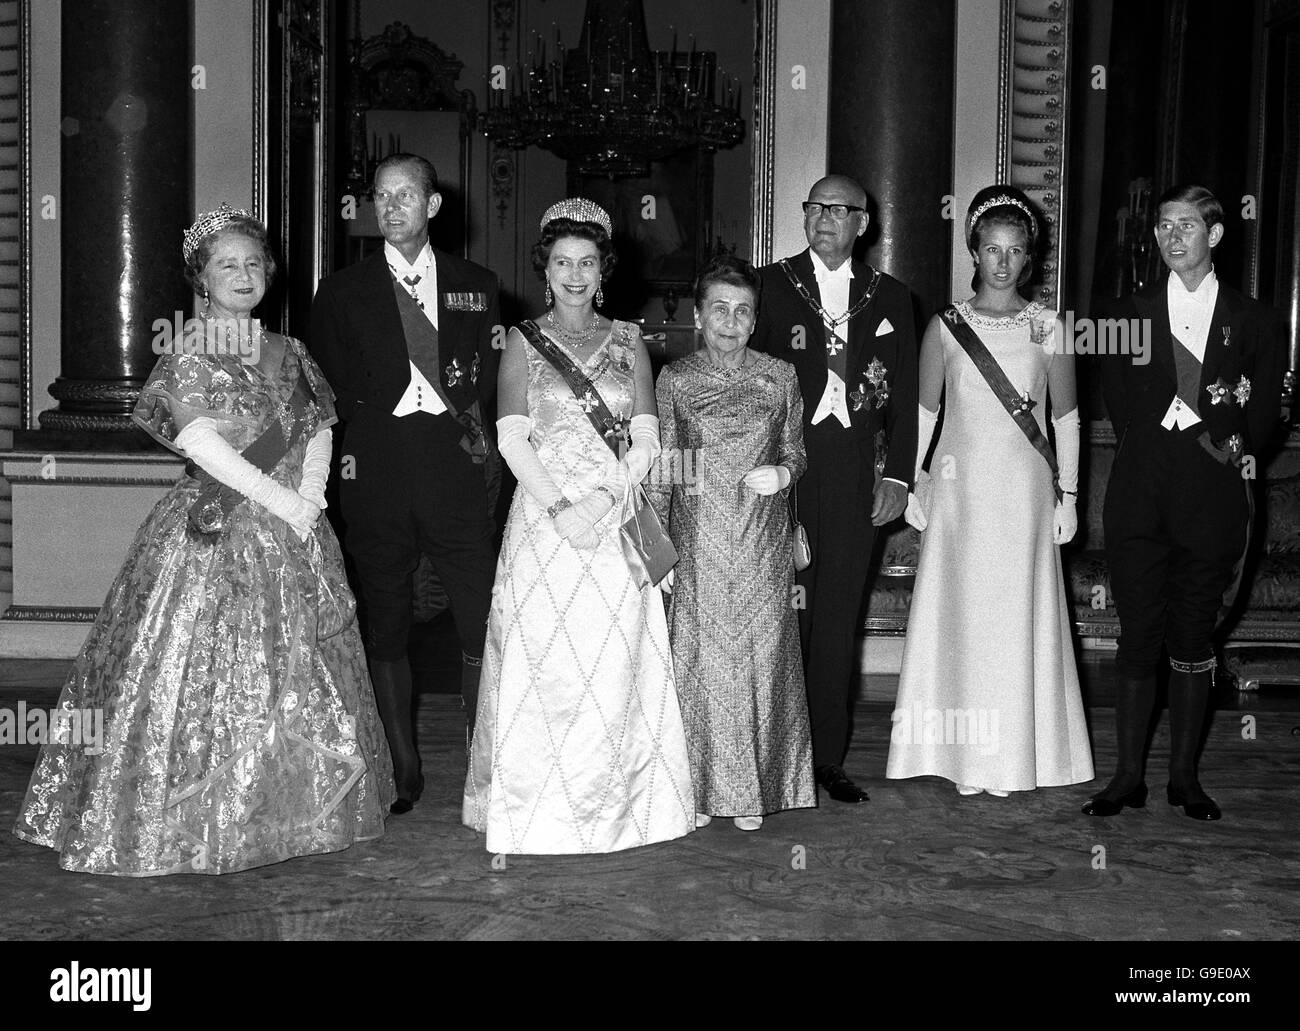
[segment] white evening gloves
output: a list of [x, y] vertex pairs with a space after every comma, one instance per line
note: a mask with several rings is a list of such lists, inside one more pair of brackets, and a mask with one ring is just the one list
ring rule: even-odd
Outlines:
[[[602, 484], [579, 500], [561, 508], [553, 518], [557, 534], [575, 547], [584, 550], [595, 549], [600, 537], [593, 527], [608, 513], [630, 484], [639, 483], [646, 475], [659, 452], [659, 419], [653, 415], [636, 415], [629, 422], [632, 445], [625, 456], [609, 473]], [[524, 415], [509, 415], [497, 420], [498, 447], [518, 482], [544, 510], [562, 501], [564, 495], [538, 457], [530, 441], [533, 420]]]
[[789, 469], [781, 465], [764, 465], [755, 468], [746, 473], [742, 479], [744, 484], [757, 494], [763, 496], [773, 495], [786, 488], [790, 484], [791, 476]]
[[918, 403], [918, 438], [913, 481], [913, 491], [909, 493], [904, 518], [907, 523], [920, 531], [924, 531], [928, 525], [929, 490], [931, 484], [922, 482], [922, 465], [929, 448], [938, 417], [937, 411], [933, 412]]
[[659, 420], [654, 414], [633, 415], [629, 425], [631, 445], [623, 458], [613, 467], [600, 486], [572, 505], [573, 509], [580, 512], [594, 524], [604, 517], [631, 486], [641, 483], [661, 452]]
[[[533, 420], [524, 415], [507, 415], [497, 421], [498, 448], [519, 484], [545, 510], [561, 501], [564, 496], [538, 457], [530, 441]], [[584, 550], [592, 550], [599, 541], [587, 512], [579, 510], [577, 505], [570, 505], [555, 514], [553, 521], [558, 535], [575, 547]]]
[[304, 455], [302, 473], [298, 489], [299, 494], [322, 510], [327, 507], [324, 492], [329, 475], [332, 450], [332, 434], [330, 428], [326, 427], [318, 431], [308, 444]]
[[533, 421], [524, 415], [509, 415], [497, 420], [498, 448], [519, 484], [525, 489], [544, 510], [562, 499], [562, 493], [538, 458], [529, 440]]
[[1058, 481], [1063, 494], [1062, 500], [1056, 505], [1054, 520], [1054, 543], [1060, 545], [1069, 542], [1075, 535], [1078, 529], [1077, 496], [1080, 461], [1080, 421], [1077, 407], [1058, 418], [1053, 418], [1058, 464]]
[[311, 535], [322, 508], [295, 491], [278, 483], [240, 455], [219, 433], [216, 421], [201, 417], [193, 420], [177, 436], [175, 442], [185, 456], [190, 459], [219, 482], [235, 490], [289, 524], [300, 539], [306, 541]]
[[624, 457], [606, 478], [605, 485], [620, 495], [627, 489], [629, 482], [634, 486], [642, 481], [661, 452], [659, 418], [654, 415], [645, 414], [633, 416], [630, 422], [631, 446]]
[[602, 485], [575, 504], [575, 508], [594, 514], [593, 523], [610, 511], [616, 498], [621, 499], [630, 486], [640, 484], [661, 452], [659, 418], [655, 415], [643, 414], [633, 416], [629, 424], [631, 445], [622, 460], [618, 462], [606, 477]]
[[[1077, 407], [1054, 421], [1060, 487], [1064, 493], [1062, 501], [1056, 505], [1053, 524], [1054, 543], [1059, 545], [1069, 542], [1077, 532], [1077, 497], [1080, 451], [1080, 422]], [[923, 532], [928, 524], [928, 497], [924, 496], [929, 485], [922, 480], [921, 466], [930, 445], [938, 414], [918, 405], [918, 440], [913, 493], [909, 495], [905, 518], [908, 523]]]

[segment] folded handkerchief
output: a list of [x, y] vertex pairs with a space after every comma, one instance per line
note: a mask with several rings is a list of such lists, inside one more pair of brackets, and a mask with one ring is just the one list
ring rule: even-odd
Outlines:
[[888, 318], [884, 318], [878, 327], [875, 334], [877, 336], [882, 336], [887, 334], [893, 332], [893, 327]]

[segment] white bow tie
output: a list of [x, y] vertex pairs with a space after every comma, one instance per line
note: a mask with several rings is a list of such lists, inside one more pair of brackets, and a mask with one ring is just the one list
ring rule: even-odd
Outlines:
[[831, 270], [819, 267], [815, 268], [815, 277], [819, 283], [824, 283], [845, 282], [851, 279], [851, 271], [847, 261], [838, 268]]

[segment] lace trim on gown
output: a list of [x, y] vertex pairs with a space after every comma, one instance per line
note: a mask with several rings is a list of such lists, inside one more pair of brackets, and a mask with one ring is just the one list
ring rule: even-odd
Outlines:
[[1044, 311], [1046, 306], [1042, 302], [1036, 301], [1029, 302], [1022, 310], [1014, 315], [995, 318], [980, 314], [966, 301], [958, 301], [954, 305], [967, 323], [977, 328], [1004, 330], [1016, 328], [1027, 324]]

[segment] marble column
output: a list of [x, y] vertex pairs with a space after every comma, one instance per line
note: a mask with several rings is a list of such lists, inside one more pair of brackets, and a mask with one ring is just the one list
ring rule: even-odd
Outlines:
[[[181, 275], [180, 233], [192, 222], [192, 180], [191, 3], [180, 0], [65, 0], [61, 7], [60, 40], [61, 195], [59, 215], [61, 280], [60, 375], [49, 389], [59, 406], [39, 414], [40, 429], [14, 431], [14, 449], [0, 453], [0, 471], [12, 492], [12, 595], [0, 623], [0, 655], [57, 658], [76, 656], [144, 517], [181, 472], [181, 460], [132, 427], [129, 415], [155, 362], [153, 322], [189, 311], [192, 297]], [[33, 347], [52, 346], [54, 342], [37, 338]]]
[[949, 299], [950, 222], [944, 218], [944, 197], [953, 191], [952, 130], [955, 31], [955, 0], [833, 0], [827, 171], [856, 177], [870, 195], [875, 226], [868, 230], [866, 260], [906, 283], [921, 300], [924, 317]]
[[50, 389], [59, 406], [39, 415], [40, 427], [83, 444], [94, 436], [132, 430], [129, 418], [141, 386], [158, 358], [152, 348], [154, 320], [190, 310], [191, 295], [181, 276], [180, 231], [192, 222], [190, 4], [173, 0], [77, 0], [62, 7], [62, 313], [61, 374]]

